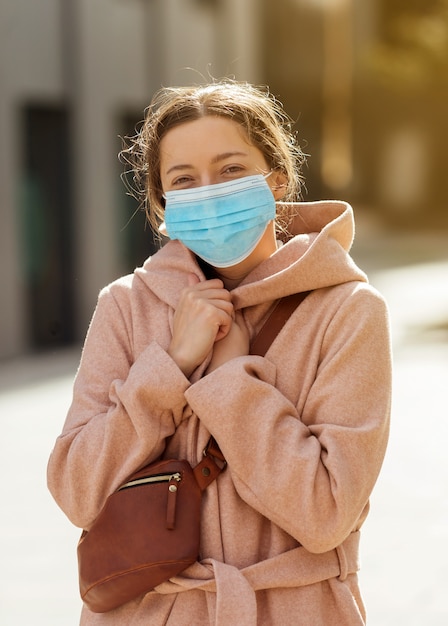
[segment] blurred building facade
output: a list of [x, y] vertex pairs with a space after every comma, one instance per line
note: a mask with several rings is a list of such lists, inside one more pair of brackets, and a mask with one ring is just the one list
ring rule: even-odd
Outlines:
[[0, 203], [2, 219], [0, 251], [0, 271], [2, 290], [0, 337], [0, 358], [35, 349], [43, 349], [71, 343], [83, 338], [101, 287], [142, 262], [151, 248], [151, 236], [140, 214], [131, 219], [136, 206], [127, 201], [117, 158], [121, 145], [119, 135], [132, 134], [154, 92], [163, 85], [205, 82], [209, 72], [215, 76], [231, 75], [254, 82], [260, 81], [256, 0], [228, 0], [221, 2], [209, 0], [0, 0], [0, 177]]
[[132, 134], [154, 92], [161, 86], [199, 83], [221, 75], [268, 85], [297, 123], [300, 143], [309, 156], [306, 200], [341, 196], [396, 227], [447, 225], [445, 176], [448, 90], [448, 0], [429, 0], [424, 3], [390, 0], [277, 0], [60, 0], [0, 0], [0, 209], [3, 223], [0, 232], [0, 272], [2, 291], [0, 337], [0, 359], [30, 350], [70, 344], [83, 338], [100, 288], [142, 262], [152, 249], [152, 237], [134, 203], [126, 196], [117, 155], [121, 147], [120, 135]]
[[297, 120], [300, 134], [310, 155], [307, 172], [309, 199], [340, 196], [376, 213], [391, 228], [446, 228], [448, 224], [448, 190], [443, 172], [447, 161], [448, 111], [448, 0], [371, 0], [360, 2], [353, 0], [284, 0], [283, 4], [288, 10], [279, 10], [279, 4], [266, 0], [263, 39], [265, 43], [263, 63], [264, 79], [281, 98], [290, 114]]

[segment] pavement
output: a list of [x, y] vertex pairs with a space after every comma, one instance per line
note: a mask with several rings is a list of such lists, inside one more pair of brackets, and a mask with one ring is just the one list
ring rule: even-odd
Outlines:
[[[372, 283], [385, 295], [390, 307], [394, 350], [394, 398], [390, 442], [383, 469], [371, 499], [371, 512], [363, 528], [361, 550], [362, 568], [360, 578], [370, 626], [448, 626], [446, 591], [448, 580], [448, 466], [446, 451], [448, 431], [448, 234], [400, 236], [380, 233], [367, 229], [360, 235], [353, 256], [369, 274]], [[0, 625], [5, 626], [76, 626], [79, 622], [80, 603], [77, 586], [76, 545], [80, 532], [69, 523], [52, 499], [46, 488], [46, 464], [56, 436], [60, 433], [71, 398], [71, 388], [79, 357], [80, 347], [28, 356], [0, 363], [0, 417], [3, 433], [0, 445], [0, 494], [2, 505], [0, 544]]]

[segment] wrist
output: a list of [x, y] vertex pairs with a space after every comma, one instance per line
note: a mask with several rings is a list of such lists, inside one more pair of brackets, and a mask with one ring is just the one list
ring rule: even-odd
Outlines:
[[193, 372], [196, 366], [193, 364], [191, 362], [187, 355], [182, 354], [182, 352], [170, 346], [167, 351], [167, 353], [176, 364], [182, 372], [186, 378], [189, 378]]

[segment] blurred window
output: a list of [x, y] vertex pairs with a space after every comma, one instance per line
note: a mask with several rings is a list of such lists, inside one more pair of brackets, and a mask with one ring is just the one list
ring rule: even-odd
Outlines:
[[29, 104], [22, 109], [22, 151], [23, 157], [19, 191], [21, 214], [22, 238], [22, 255], [28, 306], [28, 330], [31, 347], [40, 348], [71, 343], [74, 337], [74, 301], [72, 199], [69, 136], [69, 114], [65, 107]]

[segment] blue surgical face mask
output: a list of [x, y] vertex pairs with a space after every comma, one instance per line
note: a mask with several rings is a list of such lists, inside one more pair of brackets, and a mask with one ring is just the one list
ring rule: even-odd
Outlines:
[[165, 221], [166, 232], [171, 239], [178, 239], [188, 248], [205, 261], [214, 267], [223, 268], [237, 264], [249, 256], [261, 239], [269, 222], [275, 218], [276, 210], [275, 199], [263, 175], [253, 175], [223, 183], [194, 188], [166, 192]]

